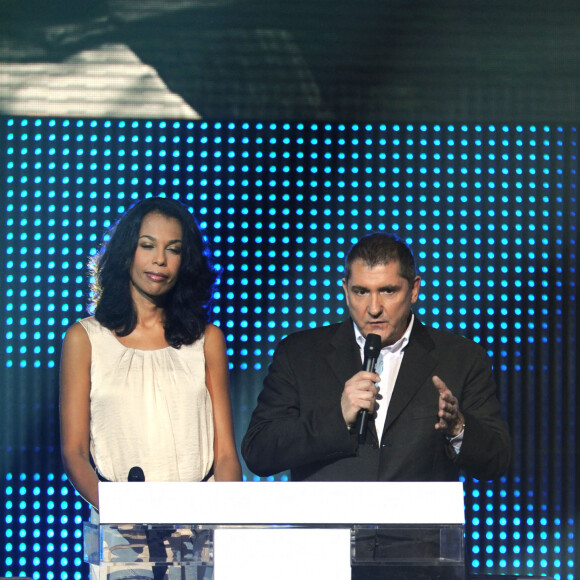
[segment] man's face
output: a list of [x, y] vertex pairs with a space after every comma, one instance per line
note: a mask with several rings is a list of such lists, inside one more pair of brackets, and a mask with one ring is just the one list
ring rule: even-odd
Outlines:
[[421, 280], [418, 275], [411, 286], [405, 278], [399, 276], [399, 261], [376, 265], [371, 268], [363, 260], [356, 260], [352, 263], [350, 280], [343, 279], [342, 283], [351, 317], [365, 338], [370, 333], [381, 335], [382, 347], [393, 344], [402, 337], [408, 325], [408, 321], [411, 305], [417, 301]]

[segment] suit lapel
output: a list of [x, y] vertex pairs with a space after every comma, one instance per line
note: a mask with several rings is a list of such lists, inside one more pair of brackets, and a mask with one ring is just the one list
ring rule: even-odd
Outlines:
[[361, 369], [360, 349], [354, 336], [353, 322], [350, 318], [339, 325], [336, 332], [330, 341], [330, 348], [326, 359], [341, 385], [342, 388], [345, 382], [357, 372]]
[[413, 398], [421, 387], [430, 376], [436, 365], [436, 361], [429, 352], [434, 349], [434, 344], [423, 326], [416, 317], [409, 343], [406, 349], [396, 381], [391, 400], [388, 408], [384, 431], [387, 431], [400, 414]]

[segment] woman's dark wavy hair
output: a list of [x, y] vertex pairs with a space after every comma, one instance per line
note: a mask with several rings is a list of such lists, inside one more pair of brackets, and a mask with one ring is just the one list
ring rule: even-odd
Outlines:
[[164, 306], [165, 316], [165, 336], [168, 343], [175, 348], [192, 343], [201, 337], [209, 318], [209, 308], [217, 274], [211, 264], [206, 244], [194, 217], [180, 201], [160, 197], [150, 197], [138, 202], [131, 207], [109, 232], [109, 238], [103, 245], [100, 251], [89, 263], [89, 270], [93, 277], [91, 285], [94, 314], [97, 321], [120, 336], [126, 336], [136, 328], [137, 318], [130, 291], [130, 269], [138, 243], [139, 232], [143, 218], [150, 213], [158, 213], [178, 220], [182, 227], [182, 241], [181, 262], [176, 283], [165, 298]]

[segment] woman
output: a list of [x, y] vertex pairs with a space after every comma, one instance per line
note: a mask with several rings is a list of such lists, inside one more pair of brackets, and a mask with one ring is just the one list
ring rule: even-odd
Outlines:
[[61, 450], [66, 473], [78, 492], [95, 508], [99, 507], [98, 480], [127, 481], [130, 468], [141, 467], [146, 481], [241, 481], [241, 470], [234, 439], [225, 340], [220, 330], [206, 320], [215, 277], [204, 249], [202, 236], [193, 217], [180, 202], [163, 198], [148, 198], [134, 205], [118, 222], [104, 248], [92, 262], [94, 315], [74, 324], [65, 334], [61, 364]]

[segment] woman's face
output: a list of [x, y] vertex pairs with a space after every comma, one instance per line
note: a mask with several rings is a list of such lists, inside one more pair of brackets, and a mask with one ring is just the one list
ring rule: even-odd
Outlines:
[[154, 211], [144, 216], [140, 228], [137, 246], [130, 269], [131, 291], [156, 302], [164, 296], [176, 283], [181, 262], [182, 238], [182, 228], [179, 220]]

